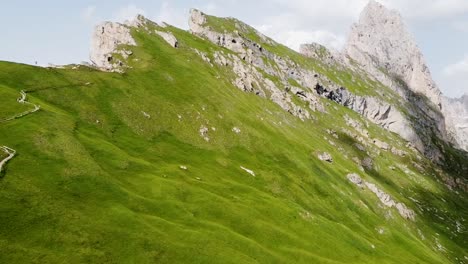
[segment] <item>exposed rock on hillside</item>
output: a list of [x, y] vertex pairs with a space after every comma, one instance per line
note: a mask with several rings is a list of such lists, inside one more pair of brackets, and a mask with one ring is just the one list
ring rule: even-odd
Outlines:
[[162, 37], [168, 44], [175, 48], [179, 47], [178, 46], [178, 41], [172, 33], [168, 32], [160, 31], [156, 30], [155, 33]]
[[325, 88], [317, 84], [316, 89], [317, 93], [325, 97], [351, 109], [359, 113], [373, 122], [392, 132], [398, 133], [401, 137], [414, 144], [420, 151], [424, 152], [424, 146], [419, 137], [403, 114], [390, 104], [382, 101], [374, 97], [368, 96], [358, 96], [351, 93], [344, 88], [329, 91]]
[[460, 98], [454, 99], [443, 97], [442, 101], [443, 111], [449, 136], [456, 145], [460, 148], [468, 151], [468, 95], [466, 94]]
[[374, 184], [366, 181], [362, 180], [360, 176], [354, 173], [346, 175], [348, 180], [362, 189], [366, 187], [378, 197], [382, 204], [388, 207], [395, 207], [403, 218], [415, 221], [415, 212], [407, 207], [406, 205], [400, 202], [396, 202], [393, 197], [383, 191]]
[[[347, 43], [345, 49], [345, 53], [363, 66], [370, 73], [385, 83], [388, 83], [379, 71], [385, 73], [392, 77], [400, 79], [415, 93], [421, 94], [429, 98], [429, 100], [440, 108], [441, 104], [441, 93], [431, 76], [422, 54], [416, 43], [411, 35], [407, 30], [402, 18], [397, 11], [387, 9], [382, 5], [373, 0], [371, 0], [362, 13], [358, 23], [353, 26]], [[394, 87], [395, 83], [394, 84], [388, 85]]]
[[321, 153], [319, 153], [318, 156], [319, 159], [323, 161], [327, 161], [327, 162], [331, 163], [333, 162], [333, 158], [332, 157], [329, 153], [325, 152]]
[[[391, 87], [405, 98], [407, 109], [401, 109], [390, 103], [374, 96], [362, 96], [354, 95], [325, 76], [309, 69], [305, 69], [288, 57], [283, 57], [271, 52], [261, 45], [278, 45], [249, 26], [233, 18], [227, 18], [225, 22], [237, 30], [227, 30], [213, 27], [212, 19], [216, 19], [194, 9], [190, 11], [189, 26], [192, 33], [235, 53], [216, 51], [211, 56], [196, 49], [197, 54], [211, 66], [215, 65], [231, 68], [236, 77], [232, 81], [233, 85], [244, 91], [268, 98], [290, 113], [304, 120], [313, 118], [312, 111], [326, 111], [317, 96], [320, 95], [345, 106], [361, 114], [373, 122], [401, 136], [427, 156], [435, 160], [440, 159], [441, 153], [432, 143], [433, 134], [445, 140], [445, 122], [440, 112], [425, 101], [423, 97], [414, 96], [416, 91], [429, 97], [433, 103], [439, 103], [438, 98], [440, 93], [432, 80], [419, 50], [409, 34], [405, 29], [400, 17], [396, 12], [388, 10], [372, 0], [361, 16], [360, 24], [355, 25], [346, 49], [346, 54], [358, 62], [364, 69], [346, 64], [340, 54], [331, 52], [321, 45], [311, 44], [301, 46], [301, 52], [326, 64], [343, 69], [348, 67], [365, 74], [366, 72], [383, 83]], [[146, 28], [147, 20], [139, 16], [134, 20], [124, 25], [115, 23], [105, 23], [98, 28], [94, 35], [91, 59], [96, 66], [105, 70], [114, 70], [121, 71], [125, 62], [113, 57], [118, 53], [124, 60], [132, 53], [123, 49], [118, 49], [119, 45], [136, 45], [130, 34], [130, 27]], [[173, 47], [177, 47], [179, 41], [168, 31], [155, 30], [154, 33], [160, 36]], [[409, 54], [405, 54], [404, 49], [393, 47], [400, 44], [400, 38], [408, 46]], [[372, 32], [371, 37], [364, 38], [361, 33], [365, 30]], [[389, 34], [393, 32], [397, 37], [382, 35], [381, 30]], [[415, 69], [397, 72], [403, 67]], [[306, 106], [297, 103], [297, 99], [305, 102]], [[408, 84], [409, 89], [399, 81], [400, 79]], [[398, 75], [412, 71], [411, 75]], [[380, 14], [388, 19], [380, 19]], [[248, 36], [259, 36], [254, 38]]]
[[[441, 93], [432, 79], [422, 54], [412, 37], [406, 28], [400, 15], [395, 11], [387, 9], [376, 1], [370, 1], [361, 15], [359, 22], [353, 26], [352, 30], [342, 56], [336, 55], [332, 56], [330, 52], [326, 52], [323, 47], [311, 45], [304, 45], [301, 50], [304, 55], [311, 57], [317, 56], [326, 58], [336, 65], [345, 63], [347, 68], [352, 69], [356, 72], [365, 72], [372, 78], [390, 88], [402, 97], [399, 107], [393, 103], [366, 96], [354, 96], [345, 90], [328, 91], [327, 98], [334, 100], [362, 114], [374, 122], [401, 136], [410, 142], [420, 151], [433, 160], [440, 161], [442, 156], [440, 148], [433, 142], [433, 138], [447, 140], [446, 130], [444, 117], [440, 111], [441, 105]], [[346, 103], [343, 98], [351, 98], [352, 103]]]
[[329, 50], [324, 46], [317, 43], [311, 43], [309, 44], [301, 44], [300, 47], [299, 52], [305, 56], [317, 59], [324, 63], [328, 65], [331, 65], [342, 66], [342, 63], [336, 63], [342, 61], [341, 58], [342, 57], [340, 53]]
[[[193, 8], [190, 12], [189, 24], [191, 33], [206, 39], [215, 44], [233, 51], [236, 55], [217, 52], [214, 55], [214, 62], [219, 65], [232, 68], [237, 77], [236, 79], [232, 81], [235, 86], [246, 92], [250, 92], [262, 97], [267, 97], [279, 105], [285, 110], [298, 117], [304, 120], [311, 118], [309, 110], [314, 111], [318, 110], [322, 112], [324, 108], [320, 103], [313, 90], [318, 81], [316, 77], [316, 73], [302, 68], [288, 58], [284, 58], [270, 52], [262, 47], [261, 42], [260, 44], [245, 36], [250, 32], [260, 37], [263, 42], [272, 45], [277, 45], [272, 41], [251, 27], [241, 22], [234, 19], [229, 19], [235, 26], [238, 29], [230, 33], [226, 31], [222, 32], [211, 27], [208, 22], [209, 16]], [[310, 109], [306, 109], [294, 102], [294, 97], [307, 103]], [[279, 82], [269, 78], [265, 78], [263, 72], [278, 79]], [[290, 84], [291, 79], [295, 80], [301, 87], [297, 87]], [[302, 87], [307, 88], [305, 91]]]
[[90, 55], [91, 62], [100, 69], [110, 71], [124, 65], [123, 62], [114, 58], [113, 53], [118, 52], [125, 58], [132, 52], [123, 50], [117, 51], [118, 45], [128, 45], [132, 46], [137, 45], [131, 35], [129, 26], [118, 23], [106, 22], [97, 26], [92, 37]]

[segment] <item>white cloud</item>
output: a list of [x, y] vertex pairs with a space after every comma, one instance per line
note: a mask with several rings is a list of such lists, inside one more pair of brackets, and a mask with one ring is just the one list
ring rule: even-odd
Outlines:
[[84, 22], [88, 23], [92, 23], [94, 21], [96, 13], [96, 7], [94, 6], [89, 6], [82, 10], [81, 14], [81, 18]]
[[332, 21], [338, 19], [343, 20], [353, 19], [357, 17], [362, 9], [368, 2], [368, 0], [335, 0], [321, 1], [299, 0], [274, 0], [271, 2], [282, 5], [285, 9], [293, 12], [297, 15], [302, 15], [306, 17], [311, 20], [327, 20]]
[[160, 7], [159, 12], [156, 16], [156, 21], [159, 22], [165, 22], [174, 26], [185, 29], [188, 28], [188, 10], [180, 10], [172, 6], [171, 6], [169, 2], [166, 1], [162, 3]]
[[263, 25], [256, 28], [262, 33], [271, 37], [277, 41], [297, 51], [301, 44], [315, 42], [336, 50], [338, 50], [342, 48], [345, 42], [345, 38], [343, 36], [335, 34], [332, 32], [324, 30], [309, 31], [303, 30], [296, 30], [278, 31], [270, 25]]
[[414, 0], [410, 1], [406, 0], [382, 0], [381, 2], [386, 5], [392, 8], [395, 8], [401, 11], [405, 17], [424, 20], [438, 18], [448, 18], [464, 14], [468, 11], [468, 1], [464, 0]]
[[259, 31], [281, 43], [286, 45], [293, 49], [298, 50], [301, 44], [315, 42], [332, 49], [339, 50], [344, 46], [346, 33], [349, 29], [352, 23], [357, 20], [361, 11], [368, 2], [368, 0], [335, 0], [321, 1], [299, 0], [258, 0], [265, 6], [274, 6], [275, 13], [267, 12], [261, 16], [255, 18], [257, 24], [262, 26], [255, 26]]
[[133, 4], [130, 4], [126, 6], [121, 8], [115, 13], [114, 12], [113, 21], [125, 22], [124, 21], [135, 19], [134, 18], [139, 14], [145, 16], [146, 14], [145, 10], [139, 8]]
[[200, 10], [204, 10], [203, 11], [208, 13], [212, 13], [217, 11], [218, 7], [214, 2], [210, 2], [200, 8]]
[[468, 20], [457, 20], [459, 21], [454, 21], [452, 24], [452, 26], [455, 30], [460, 31], [466, 33], [468, 33]]
[[[360, 12], [370, 0], [333, 0], [321, 1], [299, 0], [275, 0], [267, 1], [265, 0], [265, 4], [272, 4], [281, 5], [286, 12], [293, 12], [298, 15], [305, 16], [311, 21], [318, 21], [323, 20], [327, 21], [346, 20], [354, 20], [358, 17]], [[399, 10], [405, 17], [424, 20], [438, 18], [450, 18], [454, 16], [462, 15], [468, 12], [468, 0], [375, 0], [390, 8]]]
[[468, 55], [464, 55], [466, 56], [461, 60], [453, 64], [446, 66], [443, 72], [447, 76], [465, 75], [468, 74]]
[[447, 96], [452, 97], [459, 97], [464, 94], [468, 94], [468, 54], [461, 59], [457, 62], [447, 66], [444, 68], [442, 76], [440, 76], [440, 80], [444, 85], [444, 92]]

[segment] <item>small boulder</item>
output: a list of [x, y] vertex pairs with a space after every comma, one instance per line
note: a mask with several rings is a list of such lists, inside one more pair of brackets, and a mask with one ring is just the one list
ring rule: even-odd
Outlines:
[[327, 161], [327, 162], [331, 163], [333, 162], [333, 158], [332, 157], [329, 153], [325, 152], [321, 153], [319, 153], [318, 156], [319, 159], [323, 161]]
[[366, 149], [365, 148], [362, 144], [356, 143], [353, 145], [359, 150], [365, 152]]
[[242, 131], [237, 127], [235, 127], [231, 129], [233, 130], [232, 131], [237, 134], [238, 134]]
[[373, 139], [373, 141], [374, 145], [383, 150], [387, 150], [386, 151], [390, 149], [390, 147], [388, 143], [381, 141], [378, 139]]
[[208, 136], [209, 129], [205, 126], [201, 126], [199, 130], [200, 135], [204, 140], [208, 142], [210, 140]]
[[361, 188], [364, 188], [364, 186], [363, 182], [361, 178], [358, 174], [355, 173], [351, 173], [347, 175], [348, 180], [355, 184], [356, 185]]
[[361, 166], [365, 168], [367, 170], [372, 170], [373, 168], [373, 160], [369, 157], [365, 157], [361, 162]]

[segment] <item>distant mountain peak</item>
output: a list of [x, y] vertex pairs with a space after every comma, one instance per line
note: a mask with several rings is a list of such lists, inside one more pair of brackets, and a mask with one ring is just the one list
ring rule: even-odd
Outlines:
[[358, 23], [354, 24], [350, 34], [344, 51], [346, 55], [357, 61], [365, 67], [373, 67], [379, 71], [383, 71], [388, 75], [403, 82], [412, 92], [426, 96], [429, 100], [440, 108], [441, 98], [441, 93], [434, 81], [424, 59], [423, 55], [410, 32], [408, 30], [400, 14], [396, 10], [388, 9], [383, 5], [373, 0], [371, 0], [361, 13]]

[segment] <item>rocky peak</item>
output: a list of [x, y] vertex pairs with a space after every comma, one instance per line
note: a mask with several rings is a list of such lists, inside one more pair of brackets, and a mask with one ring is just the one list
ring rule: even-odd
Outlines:
[[[133, 19], [125, 21], [124, 23], [110, 22], [104, 22], [96, 26], [91, 39], [90, 58], [91, 63], [97, 68], [101, 70], [108, 71], [123, 72], [127, 66], [125, 65], [125, 61], [133, 52], [124, 46], [136, 46], [136, 43], [131, 34], [131, 28], [138, 28], [149, 32], [149, 25], [160, 26], [142, 15], [136, 15]], [[157, 31], [156, 33], [162, 37], [173, 46], [177, 46], [177, 40], [172, 36], [169, 33]]]
[[299, 52], [305, 56], [308, 57], [317, 59], [329, 65], [334, 64], [336, 60], [336, 59], [341, 56], [338, 54], [334, 54], [334, 52], [329, 50], [324, 46], [320, 44], [316, 43], [312, 43], [308, 44], [301, 44], [300, 47]]
[[199, 32], [203, 30], [203, 26], [206, 22], [206, 17], [204, 13], [196, 9], [192, 9], [194, 8], [190, 9], [189, 23], [189, 27], [192, 32]]
[[[250, 92], [262, 97], [267, 97], [287, 111], [303, 120], [314, 118], [310, 115], [310, 111], [324, 111], [323, 106], [313, 90], [317, 84], [319, 76], [316, 72], [303, 68], [286, 56], [281, 56], [268, 50], [273, 46], [277, 46], [276, 43], [250, 26], [234, 18], [221, 18], [207, 15], [195, 9], [191, 9], [189, 21], [190, 32], [230, 51], [231, 52], [218, 51], [214, 53], [214, 64], [231, 68], [237, 77], [232, 81], [233, 85], [246, 92]], [[296, 99], [307, 103], [305, 105], [295, 104]], [[275, 82], [272, 78], [265, 77], [264, 73], [275, 78]]]
[[462, 97], [455, 99], [444, 97], [442, 101], [443, 111], [449, 136], [456, 145], [460, 148], [468, 151], [468, 94], [464, 94]]
[[[362, 12], [359, 21], [353, 26], [344, 50], [345, 54], [365, 67], [368, 72], [372, 73], [378, 71], [383, 72], [388, 76], [397, 81], [392, 85], [401, 87], [393, 87], [395, 90], [407, 88], [402, 86], [407, 86], [413, 93], [425, 95], [432, 102], [441, 109], [441, 93], [432, 78], [423, 56], [420, 50], [412, 36], [407, 29], [400, 14], [394, 10], [390, 10], [374, 0], [371, 0]], [[379, 74], [372, 74], [379, 79]], [[388, 81], [380, 80], [381, 81], [388, 84]], [[405, 84], [400, 84], [402, 80]]]
[[[130, 28], [128, 25], [111, 22], [104, 22], [96, 27], [92, 36], [90, 54], [90, 61], [98, 68], [108, 71], [114, 70], [122, 66], [122, 62], [116, 60], [113, 54], [116, 52], [119, 45], [128, 45], [132, 46], [137, 45], [130, 33]], [[128, 52], [122, 50], [121, 53], [122, 57], [129, 56]]]

